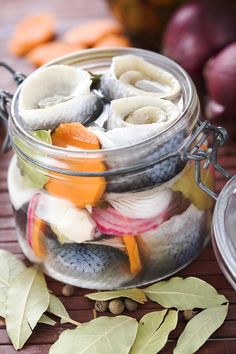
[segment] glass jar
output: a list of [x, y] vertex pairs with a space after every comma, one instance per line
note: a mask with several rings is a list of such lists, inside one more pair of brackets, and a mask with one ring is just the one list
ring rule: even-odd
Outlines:
[[221, 268], [226, 277], [236, 291], [236, 176], [233, 176], [224, 187], [219, 196], [217, 200], [214, 212], [213, 220], [212, 225], [212, 241], [216, 257]]
[[[165, 278], [180, 270], [196, 258], [208, 242], [210, 235], [211, 211], [213, 199], [197, 187], [194, 176], [195, 172], [193, 161], [186, 161], [180, 153], [192, 144], [190, 139], [198, 126], [200, 112], [198, 99], [194, 85], [184, 70], [174, 62], [158, 54], [143, 50], [128, 48], [130, 49], [88, 50], [64, 57], [49, 64], [61, 64], [74, 65], [95, 73], [101, 73], [109, 67], [114, 56], [131, 53], [142, 57], [146, 60], [163, 68], [170, 72], [179, 80], [182, 92], [181, 97], [177, 103], [181, 110], [180, 117], [167, 129], [161, 133], [134, 145], [108, 150], [76, 150], [60, 148], [43, 143], [27, 132], [18, 112], [19, 95], [21, 91], [20, 86], [13, 97], [9, 127], [12, 143], [15, 153], [9, 168], [8, 179], [9, 192], [15, 215], [17, 234], [21, 248], [28, 259], [41, 265], [44, 272], [57, 280], [77, 286], [96, 289], [115, 289], [126, 287], [138, 286]], [[213, 172], [211, 168], [204, 169], [200, 162], [201, 178], [205, 186], [213, 187]], [[87, 240], [88, 229], [93, 236]], [[91, 204], [91, 194], [97, 196]]]

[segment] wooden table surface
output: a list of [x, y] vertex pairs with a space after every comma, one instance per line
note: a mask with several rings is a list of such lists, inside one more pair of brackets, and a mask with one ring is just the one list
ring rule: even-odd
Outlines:
[[[78, 23], [91, 18], [106, 17], [110, 15], [105, 3], [101, 0], [72, 0], [68, 2], [61, 0], [54, 1], [42, 0], [38, 1], [24, 0], [19, 1], [15, 0], [8, 1], [0, 0], [0, 60], [5, 61], [22, 72], [28, 74], [33, 68], [23, 59], [17, 59], [9, 55], [7, 51], [7, 41], [18, 20], [24, 16], [39, 11], [51, 11], [58, 19], [58, 32], [62, 32]], [[178, 276], [196, 276], [208, 282], [229, 299], [230, 303], [229, 312], [226, 321], [221, 328], [217, 330], [204, 346], [197, 352], [204, 354], [236, 354], [236, 294], [220, 270], [210, 244], [193, 263], [178, 274]], [[16, 239], [15, 226], [7, 189], [7, 169], [11, 156], [11, 152], [0, 156], [0, 247], [14, 253], [20, 258], [24, 259]], [[82, 322], [93, 319], [92, 302], [84, 298], [84, 294], [90, 292], [83, 289], [77, 288], [74, 296], [67, 298], [63, 297], [61, 291], [63, 284], [47, 277], [49, 287], [62, 300], [73, 319]], [[54, 327], [43, 325], [38, 325], [36, 330], [20, 353], [25, 354], [47, 354], [51, 344], [55, 342], [59, 335], [68, 325], [58, 325]], [[231, 140], [220, 151], [220, 161], [232, 174], [236, 174], [236, 140]], [[11, 354], [16, 353], [11, 344], [5, 329], [4, 320], [0, 318], [0, 354]], [[177, 339], [185, 323], [180, 322], [176, 330], [171, 333], [168, 343], [161, 353], [172, 353]], [[13, 90], [14, 85], [8, 75], [0, 68], [0, 89]], [[140, 308], [132, 315], [138, 319], [147, 312], [158, 308], [157, 304], [149, 303], [139, 307]], [[216, 188], [219, 192], [226, 181], [220, 176], [216, 174]]]

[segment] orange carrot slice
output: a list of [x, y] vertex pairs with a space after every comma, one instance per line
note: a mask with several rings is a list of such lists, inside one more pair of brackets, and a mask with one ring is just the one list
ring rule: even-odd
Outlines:
[[31, 64], [37, 67], [41, 66], [52, 60], [64, 55], [72, 53], [85, 48], [84, 46], [73, 45], [68, 43], [65, 43], [61, 41], [52, 41], [54, 42], [45, 43], [38, 46], [32, 50], [28, 53], [27, 58]]
[[80, 45], [84, 45], [91, 48], [94, 44], [98, 41], [107, 35], [112, 33], [117, 34], [122, 32], [122, 27], [118, 22], [113, 19], [107, 19], [98, 19], [86, 22], [78, 26], [73, 28], [66, 33], [63, 37], [63, 41], [73, 44]]
[[123, 240], [128, 254], [130, 265], [130, 269], [131, 273], [137, 273], [141, 271], [142, 267], [141, 260], [137, 243], [134, 235], [123, 235]]
[[[83, 208], [87, 205], [95, 206], [96, 204], [101, 198], [105, 191], [106, 185], [106, 181], [104, 177], [85, 177], [66, 175], [53, 172], [45, 187], [50, 194], [70, 200], [76, 207]], [[76, 146], [82, 149], [98, 150], [100, 146], [99, 141], [96, 136], [89, 131], [79, 123], [69, 123], [67, 124], [62, 124], [57, 128], [52, 136], [53, 145], [63, 147]], [[77, 160], [62, 159], [62, 161], [66, 167], [72, 171], [87, 172], [105, 172], [105, 164], [98, 158], [89, 159], [87, 158], [81, 158]]]
[[200, 147], [201, 150], [208, 150], [208, 146], [204, 144], [203, 143]]
[[61, 147], [75, 146], [84, 149], [95, 150], [100, 148], [100, 143], [97, 137], [81, 124], [79, 123], [68, 123], [64, 124], [61, 124], [55, 131], [52, 135], [52, 144]]
[[46, 249], [45, 247], [43, 235], [45, 227], [45, 223], [40, 219], [36, 217], [35, 216], [34, 221], [32, 233], [32, 248], [33, 250], [35, 255], [42, 258], [46, 256]]
[[110, 34], [108, 35], [97, 42], [96, 42], [94, 46], [95, 48], [110, 47], [127, 47], [131, 46], [131, 44], [127, 37], [126, 37], [122, 35], [114, 34]]
[[55, 20], [53, 16], [44, 12], [43, 14], [33, 15], [28, 17], [24, 19], [18, 24], [12, 37], [9, 44], [9, 48], [10, 52], [18, 56], [22, 56], [24, 55], [37, 46], [50, 40], [51, 40], [55, 33]]

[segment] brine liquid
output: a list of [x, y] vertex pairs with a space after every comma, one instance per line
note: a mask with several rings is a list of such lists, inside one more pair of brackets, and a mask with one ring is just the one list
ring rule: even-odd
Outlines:
[[[36, 190], [33, 195], [37, 194], [41, 204], [40, 208], [35, 207], [32, 215], [29, 209], [32, 203], [32, 196], [19, 207], [14, 206], [16, 195], [21, 196], [20, 184], [14, 179], [14, 172], [19, 168], [13, 160], [9, 173], [9, 189], [15, 213], [17, 232], [20, 245], [27, 258], [40, 264], [45, 272], [57, 280], [77, 286], [96, 289], [110, 289], [137, 286], [159, 280], [171, 275], [184, 267], [197, 257], [209, 239], [210, 219], [212, 201], [205, 193], [201, 192], [191, 179], [194, 175], [193, 167], [189, 165], [176, 177], [161, 187], [162, 190], [168, 189], [171, 193], [170, 203], [163, 211], [158, 209], [156, 217], [141, 219], [130, 218], [124, 215], [117, 217], [117, 210], [105, 200], [100, 201], [96, 207], [90, 209], [90, 214], [97, 226], [94, 239], [87, 242], [77, 243], [60, 235], [54, 222], [58, 207], [62, 201], [58, 197], [58, 203], [50, 204], [50, 197], [44, 189]], [[212, 173], [205, 175], [207, 183], [212, 182]], [[37, 224], [41, 230], [36, 235], [32, 232], [32, 228], [37, 228]], [[12, 189], [10, 184], [14, 184], [14, 197], [11, 193]], [[130, 247], [134, 247], [134, 253], [130, 252]], [[151, 215], [155, 214], [154, 210], [150, 210]], [[80, 224], [76, 226], [79, 232]]]

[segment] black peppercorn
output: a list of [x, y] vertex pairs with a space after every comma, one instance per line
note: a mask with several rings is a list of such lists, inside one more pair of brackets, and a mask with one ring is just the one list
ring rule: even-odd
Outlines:
[[62, 294], [67, 297], [71, 296], [73, 295], [75, 290], [74, 287], [68, 284], [67, 284], [63, 286], [62, 290]]
[[125, 308], [129, 311], [133, 311], [137, 310], [138, 304], [137, 302], [131, 299], [127, 298], [124, 301], [125, 304]]
[[109, 301], [100, 301], [96, 300], [95, 303], [95, 310], [99, 312], [104, 312], [108, 311], [108, 309]]
[[186, 322], [190, 321], [193, 317], [197, 315], [199, 311], [189, 310], [184, 310], [183, 313], [183, 317]]
[[115, 300], [111, 300], [109, 304], [109, 308], [110, 312], [114, 314], [114, 315], [118, 315], [122, 313], [123, 311], [124, 313], [125, 307], [124, 302], [120, 299], [113, 299]]

